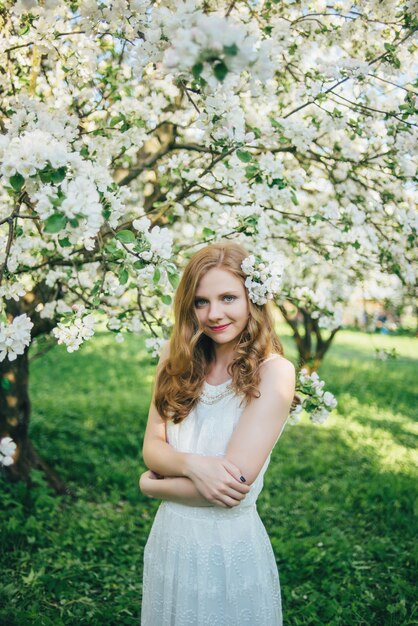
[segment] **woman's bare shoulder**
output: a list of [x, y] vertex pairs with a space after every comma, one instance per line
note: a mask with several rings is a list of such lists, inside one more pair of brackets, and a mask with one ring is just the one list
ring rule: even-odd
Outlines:
[[293, 363], [282, 355], [274, 354], [267, 358], [263, 363], [261, 369], [261, 379], [262, 381], [266, 379], [270, 380], [278, 375], [281, 379], [286, 378], [290, 381], [294, 380], [296, 373], [295, 367]]

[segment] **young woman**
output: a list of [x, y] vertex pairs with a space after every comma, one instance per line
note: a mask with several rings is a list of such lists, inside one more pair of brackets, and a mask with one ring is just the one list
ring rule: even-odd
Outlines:
[[164, 347], [157, 370], [156, 382], [144, 439], [143, 458], [149, 470], [140, 477], [140, 489], [145, 495], [163, 500], [157, 512], [144, 552], [142, 626], [282, 626], [282, 616], [279, 576], [271, 544], [256, 507], [256, 500], [263, 487], [263, 476], [269, 463], [271, 452], [283, 429], [294, 398], [296, 369], [284, 356], [282, 346], [274, 331], [269, 304], [255, 304], [244, 283], [247, 277], [241, 266], [248, 253], [240, 244], [221, 242], [200, 249], [189, 261], [176, 292], [174, 304], [175, 322], [171, 341]]

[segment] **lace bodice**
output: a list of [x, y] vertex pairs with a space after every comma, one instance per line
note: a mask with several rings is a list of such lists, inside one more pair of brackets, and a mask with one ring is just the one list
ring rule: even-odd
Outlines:
[[[211, 456], [221, 456], [225, 455], [228, 443], [244, 409], [243, 396], [234, 393], [230, 388], [230, 379], [219, 385], [211, 385], [205, 381], [202, 395], [199, 401], [185, 419], [180, 424], [175, 424], [171, 421], [167, 422], [167, 441], [178, 451]], [[242, 508], [254, 505], [263, 487], [263, 478], [270, 460], [270, 453], [246, 497], [234, 509]], [[271, 355], [267, 360], [278, 355]]]

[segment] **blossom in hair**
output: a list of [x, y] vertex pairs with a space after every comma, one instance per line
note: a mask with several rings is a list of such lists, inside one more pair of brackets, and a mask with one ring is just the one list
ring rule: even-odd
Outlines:
[[271, 253], [268, 253], [263, 257], [251, 254], [242, 261], [241, 268], [247, 276], [245, 282], [245, 286], [248, 290], [250, 299], [256, 304], [263, 305], [277, 294], [281, 286], [284, 267], [284, 261], [283, 256]]

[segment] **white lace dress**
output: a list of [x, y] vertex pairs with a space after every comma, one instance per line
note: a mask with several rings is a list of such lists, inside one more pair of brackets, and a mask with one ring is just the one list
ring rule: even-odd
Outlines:
[[[144, 552], [143, 593], [140, 626], [282, 626], [282, 614], [279, 575], [271, 543], [256, 507], [256, 500], [263, 487], [263, 477], [270, 460], [270, 454], [245, 498], [234, 508], [210, 507], [194, 507], [163, 500], [157, 511]], [[203, 394], [197, 405], [181, 424], [167, 423], [167, 437], [170, 444], [179, 451], [212, 456], [224, 456], [232, 433], [243, 410], [240, 404], [242, 397], [232, 393], [227, 382], [214, 386], [205, 382]]]

